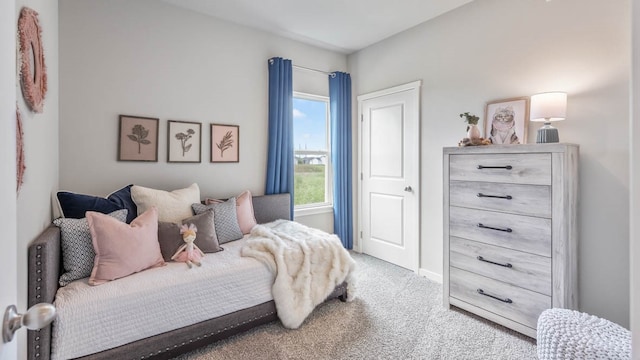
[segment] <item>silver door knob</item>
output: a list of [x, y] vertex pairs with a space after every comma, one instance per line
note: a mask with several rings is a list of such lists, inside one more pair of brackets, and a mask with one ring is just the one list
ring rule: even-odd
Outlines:
[[411, 186], [407, 186], [403, 189], [405, 190], [403, 191], [410, 192], [412, 191], [412, 187]]
[[3, 342], [6, 343], [10, 342], [13, 338], [14, 333], [23, 326], [31, 330], [36, 330], [41, 329], [50, 324], [54, 319], [56, 315], [56, 309], [52, 304], [44, 303], [39, 303], [28, 309], [26, 313], [22, 314], [17, 313], [17, 308], [13, 305], [7, 307], [4, 316], [2, 328]]

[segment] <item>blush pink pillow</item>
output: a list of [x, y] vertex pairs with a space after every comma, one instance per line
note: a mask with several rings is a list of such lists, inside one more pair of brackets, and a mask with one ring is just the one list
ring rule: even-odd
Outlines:
[[[249, 234], [251, 230], [257, 223], [254, 213], [252, 201], [252, 196], [251, 191], [247, 190], [239, 194], [236, 198], [236, 209], [238, 224], [243, 234]], [[222, 200], [207, 198], [205, 202], [206, 205], [225, 202], [225, 200]]]
[[120, 221], [102, 213], [87, 211], [86, 217], [90, 230], [94, 249], [96, 254], [93, 269], [89, 281], [89, 285], [98, 285], [139, 272], [146, 269], [164, 265], [164, 261], [160, 249], [157, 232], [158, 226], [158, 213], [156, 208], [152, 207], [140, 215], [129, 224]]

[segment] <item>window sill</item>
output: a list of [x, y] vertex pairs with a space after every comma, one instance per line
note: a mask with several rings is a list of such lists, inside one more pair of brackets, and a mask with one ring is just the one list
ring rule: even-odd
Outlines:
[[301, 217], [322, 214], [329, 213], [333, 213], [333, 204], [321, 204], [323, 205], [304, 207], [296, 207], [294, 210], [294, 217]]

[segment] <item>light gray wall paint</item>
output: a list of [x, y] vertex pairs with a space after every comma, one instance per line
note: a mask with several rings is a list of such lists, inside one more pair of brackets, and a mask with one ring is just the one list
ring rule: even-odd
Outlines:
[[[200, 185], [202, 196], [222, 197], [236, 194], [246, 189], [257, 195], [264, 193], [266, 166], [268, 103], [268, 80], [267, 59], [276, 56], [292, 59], [294, 64], [322, 70], [346, 70], [346, 56], [219, 20], [157, 1], [91, 0], [60, 0], [61, 105], [60, 144], [60, 188], [78, 192], [104, 195], [128, 183], [168, 190], [185, 187], [195, 182]], [[118, 114], [160, 117], [159, 140], [159, 159], [157, 163], [117, 162]], [[167, 164], [167, 123], [168, 119], [203, 122], [202, 164]], [[233, 164], [210, 164], [209, 123], [240, 124], [240, 162]], [[328, 95], [328, 77], [294, 69], [294, 90]], [[333, 229], [326, 218], [324, 228]]]
[[631, 291], [631, 328], [633, 336], [633, 359], [640, 359], [640, 142], [640, 21], [640, 0], [634, 0], [632, 4], [632, 12], [633, 42], [632, 49], [633, 53], [632, 60], [632, 115], [630, 124], [631, 132], [631, 190], [631, 235], [630, 239], [631, 275], [630, 283]]
[[[17, 197], [17, 248], [18, 270], [17, 274], [18, 288], [18, 309], [27, 310], [27, 245], [45, 228], [51, 223], [51, 192], [58, 188], [58, 104], [59, 100], [58, 83], [58, 2], [54, 0], [16, 0], [15, 25], [22, 7], [27, 6], [37, 11], [39, 15], [47, 74], [48, 88], [44, 102], [43, 112], [39, 114], [31, 113], [23, 99], [18, 76], [15, 81], [15, 91], [23, 122], [26, 172], [24, 178], [24, 183]], [[21, 331], [18, 335], [18, 354], [20, 359], [26, 358], [26, 331]]]
[[[563, 90], [569, 93], [567, 121], [558, 123], [561, 141], [580, 144], [579, 265], [580, 309], [629, 327], [629, 259], [628, 255], [629, 213], [629, 102], [630, 34], [629, 1], [581, 0], [545, 1], [478, 0], [349, 56], [349, 69], [353, 78], [354, 96], [417, 80], [423, 79], [421, 110], [421, 191], [421, 269], [442, 275], [442, 147], [455, 145], [465, 134], [465, 125], [457, 115], [467, 110], [484, 118], [485, 102], [548, 91]], [[539, 123], [529, 125], [529, 142], [534, 142]], [[354, 127], [357, 120], [354, 112]]]
[[[0, 119], [4, 119], [0, 123], [0, 172], [1, 176], [0, 197], [0, 226], [3, 230], [3, 235], [0, 241], [0, 310], [3, 314], [7, 306], [17, 303], [17, 280], [15, 275], [18, 271], [17, 264], [16, 201], [16, 138], [15, 105], [16, 101], [15, 82], [16, 67], [15, 52], [8, 50], [16, 48], [15, 23], [15, 1], [0, 1], [0, 45], [3, 50], [0, 54]], [[17, 342], [6, 344], [0, 342], [0, 360], [11, 360], [17, 358]]]

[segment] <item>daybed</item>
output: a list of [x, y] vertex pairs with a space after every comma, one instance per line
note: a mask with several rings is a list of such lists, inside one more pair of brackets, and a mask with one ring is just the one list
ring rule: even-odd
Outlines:
[[[94, 353], [84, 354], [75, 358], [86, 359], [167, 359], [216, 341], [278, 319], [274, 300], [263, 288], [253, 291], [248, 298], [256, 303], [229, 313], [217, 314], [195, 323], [175, 328], [173, 324], [154, 313], [154, 304], [167, 300], [161, 290], [154, 286], [167, 286], [153, 275], [160, 272], [183, 271], [186, 283], [190, 278], [200, 276], [206, 269], [206, 261], [220, 261], [230, 274], [235, 262], [241, 261], [243, 265], [261, 273], [257, 277], [271, 281], [273, 277], [265, 266], [257, 260], [238, 256], [242, 240], [234, 244], [225, 244], [225, 251], [208, 255], [216, 258], [204, 259], [202, 268], [188, 272], [184, 263], [171, 263], [161, 268], [148, 270], [113, 282], [120, 282], [117, 287], [105, 285], [91, 287], [83, 281], [61, 288], [59, 303], [69, 298], [82, 298], [83, 294], [93, 291], [101, 291], [103, 297], [116, 296], [122, 287], [134, 287], [136, 279], [146, 283], [140, 286], [142, 294], [128, 294], [130, 301], [139, 301], [145, 304], [145, 309], [134, 314], [122, 314], [127, 310], [115, 308], [113, 302], [81, 304], [83, 308], [78, 310], [83, 321], [69, 325], [59, 318], [51, 325], [38, 331], [28, 331], [28, 359], [50, 359], [52, 348], [52, 326], [70, 327], [61, 333], [92, 334], [86, 338], [104, 337], [106, 343], [110, 342], [114, 332], [147, 333], [163, 328], [160, 332], [113, 348], [99, 349]], [[53, 303], [59, 290], [58, 280], [61, 269], [60, 229], [51, 225], [30, 245], [28, 255], [28, 298], [29, 306], [42, 302]], [[289, 209], [290, 199], [288, 194], [253, 197], [253, 206], [256, 220], [260, 225], [279, 219], [289, 219]], [[335, 288], [327, 299], [338, 298], [344, 302], [347, 297], [347, 284], [343, 283]], [[247, 291], [235, 287], [233, 276], [225, 286], [223, 279], [217, 282], [233, 292], [231, 296], [238, 297], [238, 291]], [[152, 328], [146, 325], [138, 327], [137, 321], [155, 324]], [[75, 344], [86, 347], [81, 339], [75, 339]], [[256, 285], [247, 282], [243, 285], [246, 289]], [[176, 308], [174, 312], [181, 314], [184, 309]], [[200, 296], [217, 296], [210, 292]], [[67, 314], [75, 312], [75, 307], [72, 312], [67, 309]], [[174, 279], [174, 284], [183, 284]], [[202, 313], [213, 314], [203, 309]]]

